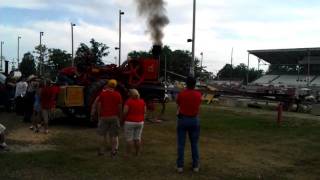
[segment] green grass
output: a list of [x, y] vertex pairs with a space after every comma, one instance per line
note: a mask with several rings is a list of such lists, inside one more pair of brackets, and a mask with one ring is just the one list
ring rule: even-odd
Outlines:
[[[186, 172], [181, 175], [175, 172], [176, 147], [175, 118], [175, 104], [169, 104], [165, 117], [166, 121], [161, 124], [146, 124], [143, 136], [143, 154], [139, 157], [133, 157], [128, 160], [123, 158], [123, 152], [124, 146], [123, 137], [120, 137], [120, 154], [116, 159], [112, 159], [108, 156], [100, 157], [96, 156], [97, 140], [95, 129], [81, 126], [72, 127], [71, 125], [54, 125], [50, 138], [41, 144], [55, 145], [56, 149], [23, 153], [12, 152], [0, 153], [0, 179], [317, 179], [320, 175], [320, 141], [320, 123], [314, 120], [291, 118], [287, 118], [280, 126], [275, 123], [275, 117], [250, 114], [218, 109], [213, 106], [203, 106], [201, 110], [201, 137], [200, 141], [201, 171], [198, 175], [190, 172], [190, 145], [186, 144]], [[16, 129], [28, 127], [12, 116], [6, 120], [1, 114], [0, 123], [8, 124], [9, 133], [15, 133]], [[8, 139], [8, 143], [22, 143]]]

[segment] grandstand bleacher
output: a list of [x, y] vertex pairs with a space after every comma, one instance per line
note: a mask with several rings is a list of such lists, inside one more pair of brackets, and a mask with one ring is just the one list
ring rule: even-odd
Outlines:
[[263, 76], [251, 83], [251, 85], [283, 85], [295, 87], [304, 87], [308, 85], [308, 78], [310, 78], [310, 85], [315, 86], [320, 86], [320, 77], [318, 76], [313, 76], [299, 75], [301, 76], [295, 75], [265, 75]]
[[262, 84], [260, 85], [264, 84], [268, 84], [270, 83], [279, 77], [279, 75], [265, 75], [259, 78], [253, 82], [251, 83], [254, 84], [259, 84], [257, 85]]
[[[280, 75], [278, 78], [271, 82], [271, 84], [278, 85], [276, 84], [281, 84], [289, 86], [307, 86], [308, 84], [308, 76], [288, 75]], [[309, 76], [310, 80], [311, 80], [315, 77], [313, 76]]]
[[310, 85], [313, 86], [320, 86], [320, 76], [317, 76], [311, 81]]
[[263, 60], [268, 63], [272, 65], [280, 68], [273, 68], [270, 74], [265, 75], [250, 83], [250, 85], [276, 86], [295, 87], [299, 88], [304, 87], [309, 87], [311, 86], [320, 88], [320, 48], [298, 48], [294, 49], [280, 49], [258, 50], [248, 50], [249, 54], [255, 55], [258, 59]]

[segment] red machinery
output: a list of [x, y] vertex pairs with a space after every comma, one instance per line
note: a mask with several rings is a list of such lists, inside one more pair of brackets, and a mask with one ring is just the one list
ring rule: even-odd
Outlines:
[[[126, 61], [119, 67], [114, 64], [101, 66], [92, 66], [86, 67], [74, 72], [79, 77], [75, 78], [69, 74], [67, 75], [60, 72], [59, 76], [67, 76], [72, 79], [72, 85], [80, 85], [84, 87], [83, 96], [84, 102], [84, 106], [80, 107], [63, 107], [62, 109], [69, 114], [72, 112], [72, 114], [82, 114], [85, 112], [86, 116], [90, 111], [92, 104], [97, 96], [100, 92], [108, 79], [116, 79], [118, 82], [117, 90], [122, 94], [124, 100], [127, 98], [127, 93], [128, 89], [133, 88], [138, 89], [142, 98], [146, 101], [156, 101], [164, 104], [165, 91], [164, 87], [159, 80], [159, 60], [155, 58], [140, 58], [136, 59], [130, 59]], [[62, 84], [66, 84], [67, 82], [62, 80], [58, 83]], [[73, 113], [75, 112], [82, 112], [80, 113]], [[152, 51], [155, 53], [155, 50]]]

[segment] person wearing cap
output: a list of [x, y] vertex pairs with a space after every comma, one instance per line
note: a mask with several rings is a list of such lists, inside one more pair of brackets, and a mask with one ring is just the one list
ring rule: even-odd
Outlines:
[[133, 148], [134, 150], [135, 148], [135, 154], [137, 157], [140, 153], [141, 139], [142, 132], [144, 125], [144, 115], [146, 111], [146, 107], [145, 103], [143, 99], [140, 99], [140, 95], [138, 91], [135, 89], [130, 89], [129, 91], [129, 95], [130, 97], [126, 102], [124, 106], [124, 110], [123, 114], [124, 118], [124, 132], [127, 144], [126, 149], [127, 149], [126, 154], [127, 158], [131, 153]]
[[[119, 92], [115, 91], [117, 85], [117, 81], [111, 78], [107, 83], [100, 94], [96, 99], [94, 103], [93, 107], [97, 107], [98, 119], [98, 128], [97, 132], [101, 137], [101, 143], [99, 148], [98, 155], [104, 155], [105, 151], [105, 147], [107, 143], [107, 133], [111, 140], [111, 153], [112, 157], [116, 156], [118, 149], [118, 143], [119, 145], [118, 139], [120, 128], [120, 120], [122, 112], [122, 98]], [[94, 109], [91, 113], [91, 116], [94, 116]]]
[[177, 161], [177, 169], [179, 173], [183, 173], [184, 161], [184, 150], [186, 138], [187, 132], [190, 140], [192, 155], [192, 167], [194, 172], [199, 172], [199, 151], [198, 144], [200, 132], [200, 125], [198, 116], [199, 112], [199, 108], [201, 103], [201, 93], [195, 89], [196, 81], [194, 77], [188, 77], [186, 81], [186, 88], [178, 94], [176, 102], [178, 107], [177, 124], [177, 152], [178, 156]]

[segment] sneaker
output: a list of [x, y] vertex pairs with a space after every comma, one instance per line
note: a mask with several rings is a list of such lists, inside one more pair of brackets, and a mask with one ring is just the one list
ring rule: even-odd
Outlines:
[[179, 167], [177, 169], [178, 174], [179, 173], [183, 173], [183, 168]]
[[34, 126], [30, 126], [29, 128], [30, 130], [34, 130]]
[[199, 167], [195, 167], [197, 168], [193, 168], [193, 172], [198, 173], [199, 171]]

